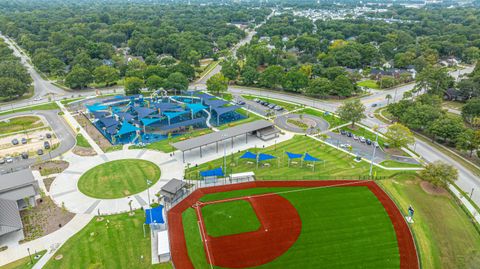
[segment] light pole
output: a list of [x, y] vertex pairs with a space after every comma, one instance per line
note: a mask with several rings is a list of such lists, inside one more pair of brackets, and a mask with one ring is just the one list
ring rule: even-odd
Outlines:
[[473, 193], [475, 189], [473, 187], [470, 193], [470, 200], [471, 200]]
[[378, 129], [382, 127], [380, 126], [378, 126], [375, 130], [376, 137], [375, 138], [375, 143], [374, 147], [370, 164], [369, 177], [371, 180], [372, 176], [373, 164], [375, 156], [377, 146], [379, 146], [378, 141]]
[[223, 167], [224, 165], [224, 170], [225, 174], [227, 172], [226, 161], [226, 137], [228, 137], [224, 134], [223, 136], [222, 134], [222, 138], [225, 140], [223, 140], [224, 144], [223, 146], [224, 150], [224, 157], [223, 155], [224, 162]]
[[28, 247], [27, 249], [29, 256], [31, 264], [33, 265], [33, 261], [31, 255], [30, 250]]

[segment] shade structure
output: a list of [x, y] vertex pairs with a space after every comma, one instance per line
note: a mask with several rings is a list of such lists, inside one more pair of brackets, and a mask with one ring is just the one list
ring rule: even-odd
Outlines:
[[134, 109], [137, 113], [139, 119], [145, 118], [146, 117], [151, 114], [155, 112], [156, 110], [144, 107], [135, 107]]
[[194, 103], [196, 104], [187, 104], [187, 106], [192, 112], [194, 114], [207, 108], [203, 105], [199, 103]]
[[240, 158], [241, 159], [257, 159], [257, 155], [251, 152], [248, 151], [244, 153]]
[[221, 167], [219, 167], [211, 170], [201, 171], [200, 174], [203, 178], [204, 177], [223, 176], [225, 176], [224, 175], [223, 171]]
[[109, 113], [108, 112], [102, 111], [93, 111], [92, 114], [93, 114], [95, 118], [100, 118], [107, 117], [105, 116]]
[[199, 117], [201, 118], [197, 118], [175, 123], [168, 125], [164, 125], [159, 128], [163, 131], [166, 131], [183, 127], [186, 127], [196, 125], [205, 125], [206, 118], [204, 117]]
[[174, 111], [172, 112], [178, 111], [176, 112], [184, 110], [182, 108], [182, 107], [177, 104], [173, 103], [168, 103], [160, 102], [158, 103], [154, 103], [153, 105], [156, 109], [160, 109], [161, 112], [168, 111]]
[[229, 103], [228, 102], [223, 100], [218, 99], [215, 99], [211, 100], [204, 100], [205, 105], [206, 105], [212, 108], [216, 107], [220, 107], [225, 105]]
[[119, 118], [123, 120], [130, 121], [134, 119], [134, 116], [131, 114], [127, 112], [117, 112], [119, 113], [115, 113]]
[[108, 106], [102, 105], [89, 105], [91, 106], [87, 106], [87, 109], [91, 112], [95, 112], [104, 110], [108, 110]]
[[165, 222], [163, 216], [163, 207], [162, 205], [158, 205], [160, 206], [154, 208], [148, 209], [145, 210], [145, 215], [146, 217], [145, 224], [164, 224]]
[[307, 153], [306, 152], [304, 159], [304, 161], [307, 161], [318, 162], [323, 160], [314, 157]]
[[288, 152], [286, 152], [287, 155], [289, 159], [295, 159], [302, 158], [303, 156], [303, 154], [299, 154]]
[[199, 92], [201, 93], [196, 93], [195, 95], [200, 98], [204, 100], [208, 100], [216, 97], [213, 96], [205, 93], [203, 93]]
[[106, 117], [104, 118], [100, 118], [99, 121], [107, 128], [109, 127], [118, 125], [119, 123], [115, 118], [111, 117]]
[[157, 122], [160, 122], [161, 120], [161, 118], [145, 118], [141, 119], [141, 120], [144, 125], [144, 126], [148, 126]]
[[211, 109], [213, 110], [218, 114], [216, 115], [221, 115], [229, 112], [234, 111], [238, 109], [240, 109], [240, 107], [235, 105], [231, 105], [233, 106], [220, 107], [216, 107]]
[[139, 128], [131, 124], [126, 121], [123, 121], [122, 125], [120, 129], [117, 134], [117, 136], [119, 136], [130, 133], [135, 132], [138, 130], [140, 130]]
[[186, 114], [191, 112], [187, 111], [183, 111], [181, 112], [163, 112], [163, 113], [168, 119], [172, 119], [181, 115]]
[[264, 161], [272, 159], [275, 159], [276, 157], [272, 155], [266, 154], [261, 153], [261, 154], [258, 155], [258, 161]]

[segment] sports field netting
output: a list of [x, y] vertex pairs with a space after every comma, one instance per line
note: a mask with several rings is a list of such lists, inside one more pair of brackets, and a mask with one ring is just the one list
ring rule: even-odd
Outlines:
[[[376, 196], [365, 186], [344, 186], [340, 187], [318, 188], [289, 188], [285, 187], [255, 188], [208, 194], [199, 199], [204, 202], [269, 193], [276, 193], [290, 202], [296, 209], [300, 217], [302, 225], [301, 232], [296, 242], [282, 255], [270, 262], [254, 268], [356, 268], [360, 265], [364, 268], [400, 268], [400, 256], [394, 228], [386, 211]], [[196, 268], [211, 268], [207, 261], [205, 249], [200, 234], [198, 226], [198, 220], [194, 208], [188, 208], [182, 216], [186, 243], [189, 257]], [[224, 203], [216, 203], [213, 205], [225, 205], [221, 208], [216, 208], [226, 214], [231, 210], [232, 201]]]

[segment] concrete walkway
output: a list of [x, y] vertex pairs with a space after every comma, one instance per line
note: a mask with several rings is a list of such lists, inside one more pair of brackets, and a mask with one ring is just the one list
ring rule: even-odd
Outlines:
[[80, 192], [77, 186], [78, 181], [83, 173], [96, 166], [111, 161], [125, 159], [140, 159], [150, 161], [158, 165], [161, 170], [161, 176], [159, 181], [150, 188], [150, 199], [155, 199], [155, 193], [159, 192], [162, 186], [172, 178], [183, 179], [184, 168], [181, 162], [171, 158], [169, 154], [156, 151], [144, 150], [122, 150], [90, 157], [83, 157], [72, 154], [67, 154], [64, 159], [70, 162], [70, 166], [55, 179], [50, 188], [50, 193], [53, 201], [59, 206], [64, 205], [70, 212], [94, 215], [99, 214], [114, 214], [129, 211], [129, 201], [132, 200], [132, 207], [136, 209], [147, 206], [148, 202], [148, 194], [147, 190], [128, 197], [113, 199], [99, 199], [90, 197]]

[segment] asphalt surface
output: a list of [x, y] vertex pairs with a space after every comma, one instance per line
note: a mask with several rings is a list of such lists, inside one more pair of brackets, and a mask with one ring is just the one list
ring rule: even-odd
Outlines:
[[305, 130], [292, 124], [288, 123], [288, 119], [295, 119], [300, 120], [300, 115], [298, 114], [285, 114], [287, 115], [282, 115], [275, 118], [275, 124], [281, 128], [288, 131], [298, 133], [305, 133], [310, 134], [316, 131], [317, 127], [320, 131], [326, 131], [329, 127], [329, 123], [323, 119], [318, 117], [306, 114], [302, 115], [303, 119], [306, 119], [315, 124], [312, 131], [311, 129]]
[[[46, 119], [56, 136], [60, 141], [60, 145], [49, 153], [45, 151], [44, 155], [40, 156], [41, 160], [45, 161], [59, 156], [74, 147], [76, 143], [76, 139], [73, 131], [62, 117], [58, 115], [59, 110], [46, 110], [44, 111], [28, 111], [9, 114], [0, 116], [0, 120], [1, 120], [15, 116], [38, 115], [42, 116]], [[37, 157], [26, 159], [25, 160], [20, 157], [16, 157], [12, 163], [6, 164], [0, 164], [0, 172], [4, 173], [15, 170], [22, 169], [29, 166], [33, 164], [37, 161]]]

